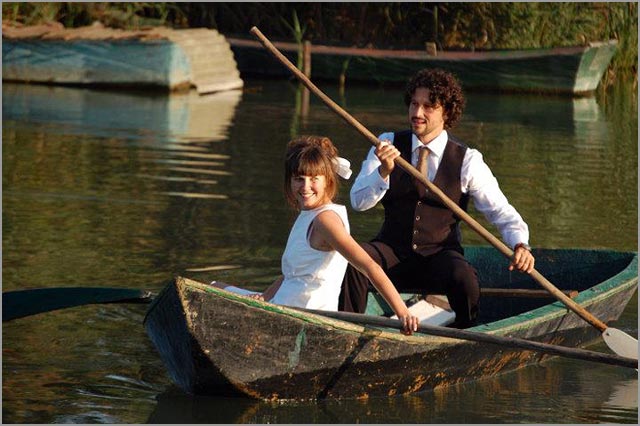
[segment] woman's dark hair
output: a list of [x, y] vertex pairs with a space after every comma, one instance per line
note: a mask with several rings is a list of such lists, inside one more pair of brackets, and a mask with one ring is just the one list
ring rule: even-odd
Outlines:
[[329, 138], [320, 136], [300, 136], [289, 142], [286, 149], [285, 160], [284, 192], [286, 200], [294, 209], [298, 209], [296, 197], [291, 188], [291, 178], [297, 176], [325, 176], [326, 180], [326, 195], [332, 201], [338, 192], [338, 179], [335, 170], [334, 162], [338, 155], [338, 151]]
[[447, 129], [454, 127], [461, 117], [465, 106], [465, 98], [459, 82], [454, 75], [441, 69], [423, 69], [415, 74], [408, 82], [404, 96], [404, 100], [407, 107], [410, 105], [412, 97], [417, 89], [422, 87], [429, 90], [430, 102], [434, 105], [440, 105], [444, 108], [445, 122], [444, 128]]

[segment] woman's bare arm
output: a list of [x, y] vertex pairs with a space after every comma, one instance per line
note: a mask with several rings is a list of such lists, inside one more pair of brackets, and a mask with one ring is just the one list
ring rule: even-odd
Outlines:
[[312, 232], [326, 244], [344, 256], [350, 263], [367, 277], [391, 307], [398, 317], [403, 321], [404, 331], [410, 333], [417, 330], [418, 318], [411, 314], [395, 287], [381, 268], [348, 233], [340, 217], [334, 211], [324, 211], [315, 218]]

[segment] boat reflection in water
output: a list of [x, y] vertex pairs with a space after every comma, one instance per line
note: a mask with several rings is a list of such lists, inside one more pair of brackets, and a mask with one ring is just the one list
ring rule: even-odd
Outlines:
[[[588, 364], [555, 359], [552, 363], [562, 363], [564, 371], [571, 370], [572, 381], [563, 384], [567, 377], [560, 375], [561, 369], [536, 366], [486, 380], [444, 388], [418, 394], [385, 398], [372, 398], [365, 400], [339, 400], [271, 402], [229, 397], [193, 396], [185, 394], [177, 388], [171, 387], [156, 397], [157, 405], [147, 421], [152, 424], [224, 423], [235, 424], [300, 423], [301, 419], [306, 423], [423, 423], [499, 423], [504, 422], [547, 423], [551, 413], [563, 413], [563, 423], [591, 423], [600, 421], [605, 411], [611, 423], [634, 423], [637, 416], [637, 380], [629, 380], [624, 387], [610, 385], [608, 381], [593, 376]], [[585, 390], [579, 398], [567, 389], [574, 386]], [[616, 375], [616, 367], [611, 367], [607, 374]], [[558, 391], [549, 393], [550, 387]]]
[[[464, 120], [461, 126], [482, 123], [486, 125], [507, 123], [516, 126], [521, 130], [529, 126], [537, 128], [542, 122], [546, 129], [567, 132], [568, 128], [572, 131], [570, 136], [575, 136], [579, 139], [586, 134], [592, 135], [593, 129], [598, 129], [599, 137], [607, 127], [595, 97], [570, 98], [549, 96], [516, 95], [502, 96], [483, 94], [476, 94], [468, 98]], [[571, 122], [573, 126], [566, 127]]]
[[[235, 90], [200, 96], [193, 90], [187, 93], [157, 94], [104, 91], [64, 87], [52, 87], [36, 85], [3, 84], [3, 120], [28, 121], [41, 123], [54, 133], [86, 136], [88, 140], [92, 138], [108, 138], [108, 147], [116, 149], [137, 148], [136, 156], [141, 165], [137, 177], [178, 183], [194, 183], [208, 187], [218, 183], [213, 177], [228, 175], [224, 164], [230, 157], [215, 144], [228, 139], [230, 128], [243, 91]], [[177, 188], [173, 190], [157, 192], [165, 195], [192, 198], [227, 199], [225, 194], [214, 193], [206, 189], [196, 191]], [[145, 167], [144, 163], [153, 163], [158, 167]]]
[[206, 141], [214, 142], [225, 139], [228, 135], [228, 130], [242, 95], [242, 90], [225, 91], [202, 96], [193, 91], [168, 95], [164, 93], [155, 94], [118, 91], [107, 91], [77, 88], [3, 83], [3, 120], [28, 120], [64, 126], [61, 131], [74, 133], [74, 131], [93, 136], [108, 136], [123, 135], [133, 138], [152, 139], [144, 136], [150, 132], [165, 136], [163, 142]]

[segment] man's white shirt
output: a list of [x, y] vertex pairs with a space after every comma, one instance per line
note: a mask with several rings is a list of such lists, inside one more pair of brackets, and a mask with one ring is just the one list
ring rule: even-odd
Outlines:
[[[496, 226], [506, 244], [513, 248], [519, 242], [528, 243], [529, 235], [528, 227], [521, 216], [509, 202], [500, 189], [498, 182], [478, 150], [467, 148], [463, 161], [461, 171], [461, 190], [463, 194], [468, 194], [473, 201], [475, 209], [482, 213], [489, 222]], [[375, 146], [369, 152], [351, 189], [350, 196], [352, 207], [359, 212], [372, 208], [382, 199], [389, 187], [389, 179], [383, 179], [377, 171], [381, 163], [374, 153]], [[430, 151], [428, 158], [428, 178], [431, 182], [435, 177], [442, 158], [448, 139], [448, 132], [444, 131], [427, 145]], [[412, 133], [412, 153], [411, 164], [415, 167], [417, 163], [418, 152], [423, 143]], [[394, 132], [388, 132], [380, 135], [378, 139], [393, 144], [394, 138]]]

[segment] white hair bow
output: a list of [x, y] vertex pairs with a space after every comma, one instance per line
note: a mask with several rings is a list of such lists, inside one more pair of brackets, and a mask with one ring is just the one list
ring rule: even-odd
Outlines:
[[337, 157], [333, 160], [334, 168], [337, 174], [345, 180], [350, 178], [352, 171], [350, 168], [350, 162], [346, 159], [341, 157]]

